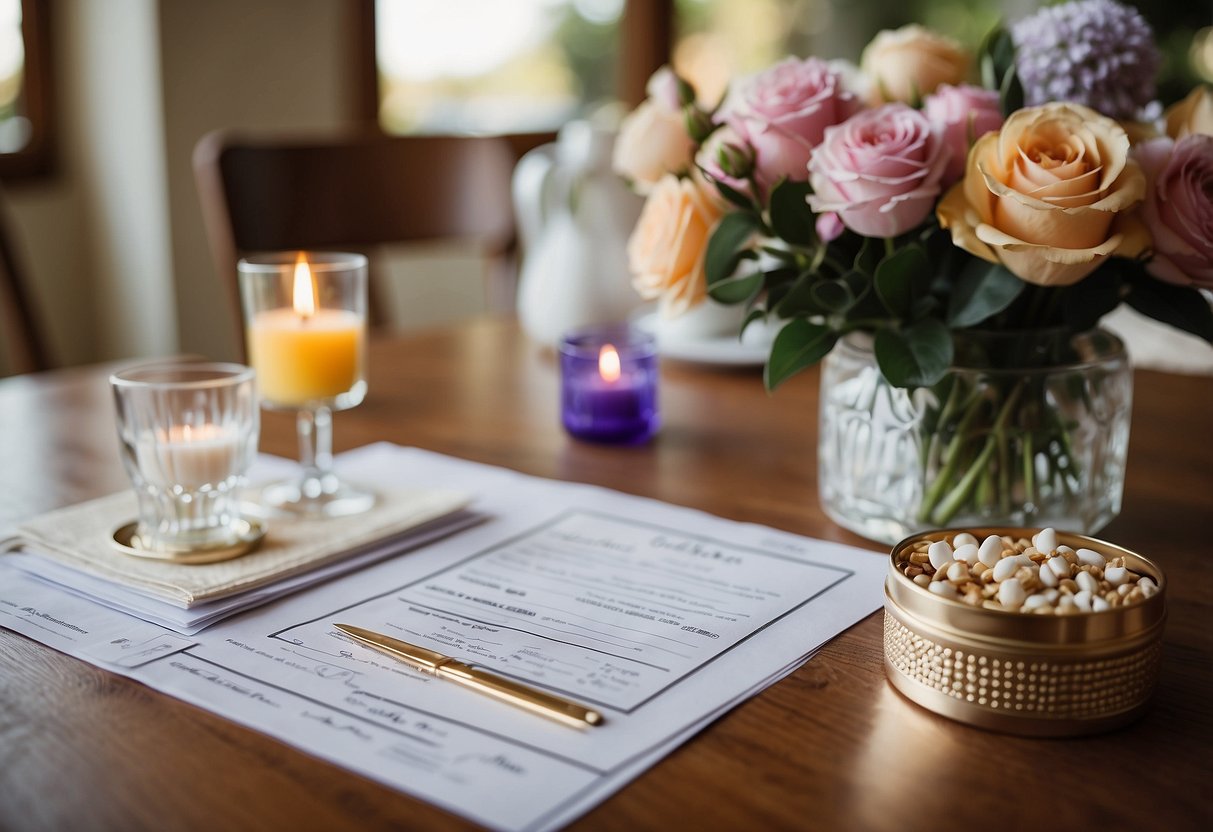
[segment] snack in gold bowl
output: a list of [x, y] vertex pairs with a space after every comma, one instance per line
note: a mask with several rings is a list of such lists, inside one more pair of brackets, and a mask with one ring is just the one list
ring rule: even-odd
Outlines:
[[942, 715], [985, 728], [1030, 735], [1071, 735], [1105, 730], [1136, 718], [1144, 709], [1156, 681], [1165, 611], [1165, 579], [1155, 564], [1119, 546], [1080, 535], [1054, 531], [998, 528], [925, 532], [902, 541], [892, 550], [886, 587], [885, 664], [891, 683], [910, 699]]

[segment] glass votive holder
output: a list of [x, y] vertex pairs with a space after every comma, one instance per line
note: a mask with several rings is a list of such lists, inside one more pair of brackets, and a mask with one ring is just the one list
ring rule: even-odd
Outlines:
[[635, 444], [647, 441], [656, 433], [660, 423], [657, 397], [658, 363], [655, 338], [652, 334], [624, 326], [606, 326], [576, 330], [563, 337], [560, 344], [562, 422], [566, 430], [576, 438], [602, 443]]
[[217, 363], [178, 363], [136, 367], [114, 373], [110, 378], [114, 397], [122, 459], [138, 498], [138, 518], [132, 535], [120, 542], [128, 547], [165, 556], [237, 547], [249, 538], [249, 523], [242, 518], [236, 493], [255, 454], [259, 432], [259, 411], [252, 369], [241, 365]]

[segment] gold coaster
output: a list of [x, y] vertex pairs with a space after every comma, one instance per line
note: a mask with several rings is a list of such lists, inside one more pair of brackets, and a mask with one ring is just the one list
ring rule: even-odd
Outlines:
[[121, 553], [140, 558], [183, 564], [205, 564], [233, 559], [249, 553], [257, 548], [265, 536], [267, 527], [257, 518], [245, 518], [236, 521], [235, 526], [237, 537], [235, 541], [205, 548], [174, 551], [167, 551], [144, 547], [136, 531], [137, 523], [133, 521], [122, 525], [113, 532], [112, 541], [115, 549]]

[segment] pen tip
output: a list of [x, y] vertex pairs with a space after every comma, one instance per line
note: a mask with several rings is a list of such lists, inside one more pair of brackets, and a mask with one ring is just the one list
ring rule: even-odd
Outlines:
[[600, 713], [596, 711], [590, 710], [585, 714], [585, 722], [590, 725], [598, 725], [602, 723], [603, 719]]

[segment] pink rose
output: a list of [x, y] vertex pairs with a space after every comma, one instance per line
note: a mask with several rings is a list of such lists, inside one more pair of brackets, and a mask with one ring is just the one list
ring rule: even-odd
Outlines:
[[747, 136], [755, 152], [755, 176], [761, 187], [768, 190], [782, 176], [801, 181], [807, 180], [807, 164], [814, 147], [820, 143], [826, 129], [845, 120], [861, 107], [857, 97], [845, 88], [841, 74], [816, 57], [803, 60], [788, 58], [752, 78], [729, 105], [723, 117], [742, 134]]
[[1147, 197], [1142, 208], [1143, 218], [1153, 238], [1154, 256], [1146, 266], [1152, 275], [1168, 282], [1213, 290], [1213, 135], [1191, 134], [1177, 142], [1164, 138], [1149, 141], [1135, 147], [1134, 155], [1147, 177]]
[[839, 237], [844, 232], [845, 228], [837, 214], [832, 212], [828, 212], [817, 216], [815, 224], [817, 236], [822, 241], [828, 243], [833, 241]]
[[998, 92], [969, 85], [954, 86], [945, 83], [925, 98], [923, 112], [930, 121], [942, 129], [944, 140], [952, 152], [944, 176], [943, 183], [945, 187], [963, 177], [969, 149], [976, 140], [986, 133], [999, 129], [1004, 121], [1001, 109]]
[[808, 164], [814, 194], [807, 198], [815, 213], [837, 212], [843, 225], [864, 236], [893, 237], [919, 225], [932, 209], [941, 189], [941, 180], [951, 154], [940, 133], [923, 114], [903, 104], [893, 103], [857, 114], [841, 125], [829, 128]]

